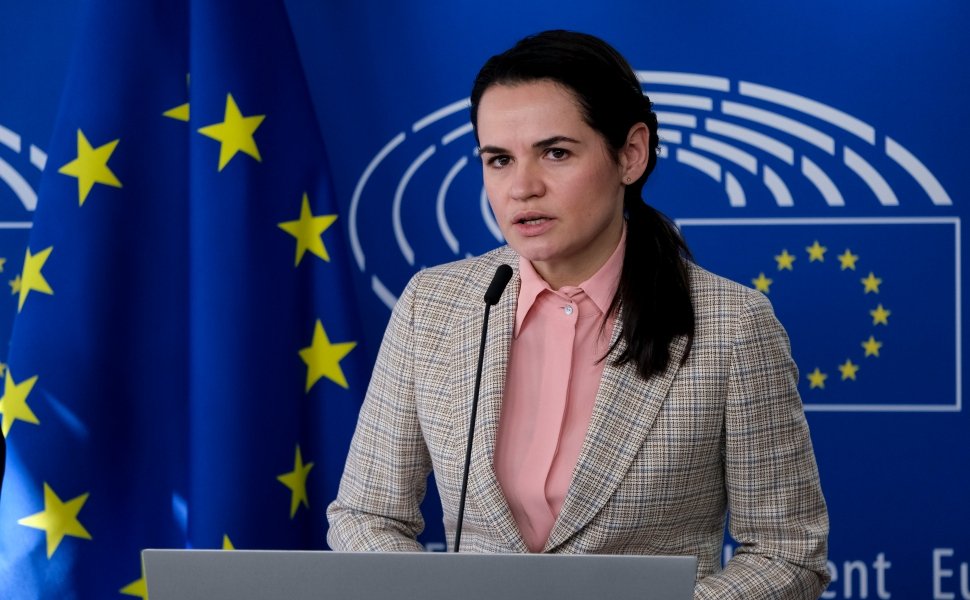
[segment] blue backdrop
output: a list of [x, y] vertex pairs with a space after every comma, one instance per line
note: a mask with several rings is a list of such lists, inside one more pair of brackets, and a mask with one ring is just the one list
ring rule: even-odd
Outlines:
[[[603, 36], [629, 59], [659, 111], [664, 155], [645, 190], [646, 199], [677, 220], [701, 265], [765, 292], [789, 331], [832, 523], [829, 566], [834, 578], [825, 598], [970, 598], [970, 414], [962, 401], [962, 217], [967, 211], [970, 183], [963, 146], [970, 135], [967, 113], [970, 6], [963, 0], [783, 3], [569, 1], [488, 5], [424, 1], [378, 4], [289, 0], [286, 6], [327, 154], [322, 166], [332, 186], [346, 251], [340, 254], [353, 275], [352, 302], [364, 326], [357, 350], [365, 368], [373, 361], [393, 300], [416, 269], [491, 249], [502, 242], [485, 203], [466, 103], [472, 78], [483, 61], [528, 33], [550, 28], [578, 29]], [[7, 281], [21, 272], [44, 154], [49, 150], [72, 50], [83, 41], [76, 2], [0, 3], [0, 196], [0, 256]], [[324, 529], [327, 498], [311, 494], [305, 527]], [[33, 425], [16, 421], [7, 438], [13, 454], [24, 445]], [[16, 523], [44, 506], [38, 506], [1, 525], [35, 534], [39, 556], [44, 557], [44, 533]], [[19, 297], [11, 294], [0, 318], [0, 337], [8, 338]], [[425, 541], [434, 548], [444, 537], [431, 505]], [[61, 545], [82, 553], [87, 540], [68, 536]], [[338, 475], [318, 458], [320, 479]], [[0, 571], [19, 567], [0, 554]], [[39, 397], [31, 405], [39, 413], [47, 400]], [[65, 501], [85, 490], [63, 491]]]

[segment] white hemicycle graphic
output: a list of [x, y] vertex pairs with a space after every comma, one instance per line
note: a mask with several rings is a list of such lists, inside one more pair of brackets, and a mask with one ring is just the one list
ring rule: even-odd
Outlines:
[[[767, 109], [733, 100], [720, 100], [699, 94], [712, 91], [728, 93], [732, 91], [731, 81], [726, 78], [671, 72], [640, 71], [636, 74], [644, 85], [672, 85], [701, 90], [690, 93], [650, 93], [662, 125], [690, 130], [687, 146], [713, 156], [707, 160], [690, 151], [674, 153], [676, 160], [722, 182], [722, 177], [731, 206], [745, 206], [743, 191], [726, 167], [714, 168], [712, 161], [726, 161], [756, 175], [759, 167], [757, 159], [750, 152], [731, 144], [739, 142], [744, 146], [774, 157], [793, 167], [796, 163], [796, 148], [790, 143], [714, 116], [717, 111], [720, 115], [763, 126], [817, 148], [830, 155], [837, 156], [838, 148], [836, 139], [814, 126]], [[758, 100], [792, 110], [854, 135], [871, 146], [877, 145], [877, 136], [874, 128], [861, 120], [817, 101], [763, 85], [742, 81], [737, 84], [737, 94], [742, 97]], [[919, 159], [890, 137], [885, 136], [884, 153], [910, 175], [926, 193], [934, 206], [950, 206], [953, 202], [940, 183]], [[842, 143], [842, 162], [869, 187], [882, 206], [897, 206], [899, 201], [886, 179], [848, 143]], [[845, 206], [844, 198], [830, 176], [805, 155], [799, 157], [800, 173], [816, 187], [829, 206]], [[761, 164], [762, 180], [780, 206], [794, 206], [793, 200], [783, 179], [773, 169]], [[681, 145], [684, 138], [681, 129], [664, 129], [659, 133], [665, 144]], [[668, 111], [665, 107], [688, 108], [711, 112], [713, 116], [700, 118], [695, 115]], [[693, 132], [698, 129], [730, 139], [724, 142]]]
[[[34, 211], [37, 203], [37, 193], [24, 176], [0, 156], [0, 181], [7, 185], [20, 201], [25, 209], [29, 211]], [[0, 124], [0, 143], [17, 154], [21, 154], [23, 145], [21, 136], [10, 129]], [[46, 165], [47, 155], [39, 148], [31, 143], [28, 148], [30, 163], [39, 171], [43, 171]]]
[[[798, 206], [820, 210], [844, 210], [848, 199], [857, 204], [858, 191], [848, 194], [846, 188], [867, 189], [873, 208], [900, 206], [900, 196], [891, 183], [909, 179], [926, 195], [906, 202], [923, 202], [928, 207], [952, 207], [953, 201], [936, 177], [912, 152], [861, 119], [813, 99], [765, 85], [723, 77], [679, 72], [637, 71], [638, 79], [651, 99], [659, 119], [660, 157], [699, 172], [722, 187], [727, 207], [741, 217], [753, 208], [792, 211]], [[419, 246], [434, 246], [433, 252], [460, 258], [481, 249], [481, 245], [503, 240], [480, 179], [476, 146], [468, 116], [469, 99], [449, 103], [414, 122], [409, 130], [398, 133], [377, 152], [359, 177], [350, 203], [349, 232], [353, 255], [360, 271], [370, 274], [372, 291], [391, 309], [397, 296], [376, 271], [368, 269], [359, 217], [366, 213], [369, 226], [389, 214], [394, 243], [404, 262], [397, 268], [390, 266], [384, 280], [421, 266]], [[429, 241], [426, 231], [408, 236], [406, 215], [416, 215], [436, 224], [441, 239]], [[481, 220], [471, 232], [465, 219], [449, 221], [449, 213], [473, 214], [469, 198], [477, 198]], [[428, 178], [437, 183], [435, 193], [413, 193], [426, 186]], [[469, 191], [470, 180], [478, 187]]]

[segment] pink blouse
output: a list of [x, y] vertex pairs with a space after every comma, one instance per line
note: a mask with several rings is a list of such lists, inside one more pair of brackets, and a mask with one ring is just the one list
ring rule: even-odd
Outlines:
[[605, 361], [600, 360], [607, 352], [615, 319], [609, 315], [603, 328], [602, 323], [617, 288], [623, 262], [625, 229], [617, 248], [598, 272], [577, 287], [567, 286], [552, 291], [527, 259], [520, 258], [521, 283], [494, 460], [494, 469], [520, 531], [530, 551], [538, 552], [543, 549], [564, 501], [588, 427]]

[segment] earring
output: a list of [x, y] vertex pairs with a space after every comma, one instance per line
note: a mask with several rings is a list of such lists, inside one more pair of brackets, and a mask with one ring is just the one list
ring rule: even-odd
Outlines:
[[623, 182], [624, 184], [629, 185], [632, 181], [633, 180], [629, 177], [624, 177]]

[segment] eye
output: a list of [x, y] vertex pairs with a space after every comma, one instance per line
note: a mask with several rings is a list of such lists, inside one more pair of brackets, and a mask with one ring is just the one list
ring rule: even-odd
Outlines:
[[546, 155], [550, 158], [554, 160], [559, 161], [566, 159], [570, 154], [568, 150], [561, 148], [557, 148], [553, 147], [546, 150]]
[[511, 158], [506, 155], [493, 155], [487, 159], [485, 164], [490, 167], [495, 168], [502, 168], [506, 166], [511, 162]]

